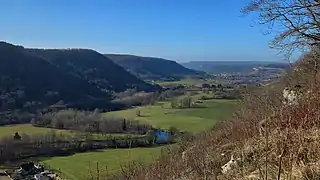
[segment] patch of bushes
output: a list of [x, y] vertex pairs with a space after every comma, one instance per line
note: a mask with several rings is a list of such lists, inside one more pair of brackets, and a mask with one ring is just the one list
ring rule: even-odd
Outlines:
[[145, 124], [140, 123], [139, 121], [126, 119], [117, 117], [110, 117], [101, 115], [99, 111], [97, 110], [93, 112], [85, 111], [79, 111], [72, 109], [63, 110], [56, 112], [41, 114], [39, 114], [30, 122], [35, 126], [52, 128], [61, 129], [76, 130], [85, 132], [100, 133], [104, 134], [115, 133], [133, 133], [144, 134], [153, 127], [151, 125]]
[[170, 104], [171, 106], [171, 108], [175, 109], [179, 109], [190, 108], [195, 107], [195, 105], [190, 96], [185, 96], [187, 97], [183, 97], [178, 99], [172, 99]]
[[17, 132], [12, 136], [4, 137], [0, 139], [0, 163], [7, 161], [14, 161], [18, 160], [32, 157], [45, 156], [49, 156], [68, 155], [79, 152], [83, 152], [106, 148], [125, 148], [144, 147], [153, 146], [155, 141], [150, 141], [150, 138], [148, 136], [136, 137], [129, 136], [116, 138], [110, 135], [105, 137], [103, 140], [99, 139], [94, 139], [91, 133], [79, 132], [75, 132], [71, 134], [62, 133], [58, 134], [53, 130], [48, 132], [45, 134], [34, 134], [36, 135], [21, 134], [21, 135]]
[[137, 93], [131, 93], [123, 94], [119, 97], [117, 99], [113, 100], [113, 102], [121, 104], [124, 104], [130, 107], [131, 106], [136, 106], [147, 105], [155, 103], [157, 99], [159, 93], [153, 93], [139, 92]]

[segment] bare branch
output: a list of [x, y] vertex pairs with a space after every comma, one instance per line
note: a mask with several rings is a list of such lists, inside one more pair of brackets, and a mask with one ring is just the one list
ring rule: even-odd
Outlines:
[[258, 23], [262, 25], [267, 25], [271, 32], [273, 30], [281, 30], [275, 37], [271, 42], [270, 47], [280, 49], [281, 51], [285, 51], [289, 54], [298, 49], [310, 48], [315, 45], [320, 45], [320, 5], [319, 0], [252, 0], [252, 2], [241, 11], [246, 15], [253, 13], [257, 15]]

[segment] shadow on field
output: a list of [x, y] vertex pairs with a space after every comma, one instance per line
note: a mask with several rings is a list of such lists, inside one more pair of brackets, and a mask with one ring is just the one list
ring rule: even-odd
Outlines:
[[210, 107], [198, 105], [191, 108], [187, 108], [190, 109], [195, 109], [202, 108], [200, 109], [204, 108], [208, 108]]
[[[19, 164], [26, 162], [35, 161], [33, 162], [38, 162], [42, 161], [49, 160], [52, 158], [61, 157], [66, 157], [81, 153], [96, 152], [103, 152], [107, 150], [112, 150], [119, 149], [119, 150], [140, 148], [147, 149], [152, 149], [152, 148], [165, 146], [170, 144], [157, 144], [157, 145], [145, 147], [137, 147], [127, 148], [123, 147], [115, 148], [107, 148], [101, 149], [91, 150], [80, 152], [70, 152], [57, 155], [48, 155], [36, 157], [30, 157], [25, 159], [21, 159], [16, 161], [8, 162], [5, 163], [4, 166], [9, 168], [10, 167], [15, 167], [19, 166]], [[174, 144], [175, 143], [170, 143], [172, 144], [170, 145]]]
[[151, 115], [140, 115], [137, 117], [151, 117]]

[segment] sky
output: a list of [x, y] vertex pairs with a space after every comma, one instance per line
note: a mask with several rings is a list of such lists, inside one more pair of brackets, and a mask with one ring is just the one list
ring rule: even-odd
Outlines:
[[226, 61], [230, 60], [235, 61], [251, 60], [266, 61], [280, 61], [283, 59], [273, 50], [269, 49], [268, 44], [272, 37], [262, 34], [266, 27], [258, 26], [252, 27], [254, 18], [250, 17], [243, 17], [240, 11], [250, 0], [231, 0], [227, 1], [217, 0], [55, 0], [51, 1], [39, 0], [0, 0], [0, 40], [27, 47], [44, 48], [90, 48], [102, 53], [119, 53], [166, 58], [180, 62], [193, 61], [215, 61], [219, 60]]

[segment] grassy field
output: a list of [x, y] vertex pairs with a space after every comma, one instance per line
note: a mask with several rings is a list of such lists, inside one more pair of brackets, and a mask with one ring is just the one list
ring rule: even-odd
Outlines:
[[[172, 109], [169, 102], [159, 102], [155, 105], [150, 106], [136, 107], [138, 108], [110, 112], [103, 114], [106, 116], [117, 116], [140, 120], [142, 122], [149, 123], [155, 127], [168, 128], [172, 126], [176, 127], [180, 130], [185, 130], [195, 132], [199, 132], [207, 129], [213, 126], [217, 121], [222, 120], [231, 115], [232, 108], [235, 107], [236, 101], [226, 100], [207, 100], [199, 104], [203, 107], [184, 109]], [[156, 156], [160, 154], [162, 147], [153, 147], [151, 148], [116, 149], [111, 149], [92, 152], [79, 153], [69, 156], [62, 156], [46, 158], [42, 158], [40, 162], [44, 163], [52, 168], [61, 172], [62, 176], [69, 180], [78, 180], [87, 179], [92, 173], [94, 177], [97, 173], [97, 162], [99, 163], [100, 173], [103, 177], [106, 173], [110, 174], [115, 173], [120, 171], [122, 166], [128, 164], [129, 161], [136, 160], [144, 162], [151, 162]], [[20, 125], [4, 126], [0, 128], [0, 137], [14, 134], [16, 132], [30, 134], [41, 133], [45, 133], [51, 129], [35, 127], [29, 124], [22, 124]], [[70, 131], [56, 130], [59, 133], [71, 133]], [[141, 111], [141, 116], [138, 118], [136, 114], [137, 110]], [[193, 96], [193, 98], [198, 99], [200, 95]]]
[[[119, 116], [138, 119], [156, 126], [167, 128], [171, 126], [175, 126], [182, 130], [186, 130], [196, 132], [204, 130], [212, 126], [219, 120], [226, 118], [231, 112], [231, 107], [235, 106], [235, 101], [219, 100], [208, 100], [203, 103], [204, 108], [178, 109], [171, 109], [168, 102], [160, 102], [158, 105], [141, 107], [134, 109], [125, 110], [106, 113], [107, 116]], [[151, 148], [116, 149], [115, 149], [84, 153], [79, 153], [71, 156], [57, 157], [42, 160], [42, 162], [57, 170], [60, 170], [64, 177], [71, 180], [83, 179], [87, 179], [90, 174], [97, 174], [96, 167], [98, 162], [101, 169], [100, 174], [106, 173], [106, 165], [108, 174], [119, 172], [121, 170], [121, 166], [125, 165], [132, 160], [138, 160], [144, 162], [151, 162], [156, 156], [160, 154], [162, 147], [153, 147]], [[142, 117], [136, 117], [136, 110], [138, 109], [142, 112]], [[163, 103], [163, 106], [159, 105]], [[90, 173], [90, 168], [92, 172]]]
[[[12, 125], [4, 126], [0, 126], [0, 138], [6, 136], [13, 136], [17, 131], [20, 135], [22, 134], [26, 134], [30, 135], [35, 134], [42, 134], [46, 133], [51, 130], [55, 131], [58, 134], [62, 133], [65, 134], [70, 134], [74, 133], [68, 130], [63, 130], [53, 129], [49, 128], [35, 127], [30, 124], [19, 124], [17, 125]], [[140, 135], [122, 134], [111, 134], [112, 136], [117, 137], [121, 137], [130, 135], [131, 136], [138, 136]], [[105, 139], [106, 137], [100, 134], [93, 134], [94, 139]]]
[[56, 157], [48, 159], [43, 160], [40, 162], [44, 163], [54, 169], [60, 171], [63, 177], [69, 180], [84, 180], [89, 179], [91, 173], [95, 178], [97, 174], [97, 163], [100, 170], [99, 174], [102, 176], [111, 174], [120, 171], [122, 166], [127, 165], [131, 161], [138, 161], [146, 163], [151, 162], [157, 155], [161, 154], [161, 149], [165, 147], [160, 146], [158, 147], [144, 148], [122, 149], [112, 149], [94, 152], [80, 153], [70, 156], [60, 157]]
[[[14, 135], [15, 132], [18, 132], [20, 134], [24, 133], [27, 134], [36, 134], [45, 133], [49, 131], [51, 129], [47, 128], [35, 127], [30, 124], [20, 124], [18, 125], [12, 125], [4, 126], [0, 126], [0, 137], [12, 135]], [[67, 132], [62, 130], [61, 130], [57, 130], [57, 132]]]
[[9, 180], [11, 179], [7, 176], [0, 176], [0, 180]]
[[[172, 109], [169, 102], [161, 102], [156, 105], [150, 106], [139, 107], [137, 108], [119, 111], [116, 111], [105, 113], [106, 116], [116, 116], [129, 118], [138, 120], [142, 122], [148, 123], [156, 127], [164, 128], [168, 128], [172, 126], [176, 127], [181, 130], [196, 132], [202, 131], [208, 128], [213, 126], [217, 121], [224, 119], [231, 115], [232, 109], [236, 103], [236, 101], [226, 100], [206, 100], [201, 104], [202, 108], [178, 109]], [[136, 113], [138, 109], [141, 113], [141, 117], [137, 117]]]
[[208, 80], [206, 80], [193, 78], [184, 78], [186, 79], [182, 79], [178, 81], [155, 81], [155, 83], [161, 85], [161, 86], [174, 85], [200, 85], [204, 83], [217, 83], [216, 81], [211, 79], [211, 80], [206, 79]]
[[178, 84], [183, 85], [196, 85], [200, 83], [197, 79], [197, 81], [195, 80], [182, 80], [178, 81], [157, 81], [154, 83], [158, 84], [162, 86], [169, 85], [180, 85]]
[[186, 79], [182, 79], [178, 81], [156, 81], [155, 83], [163, 86], [168, 85], [180, 85], [178, 84], [183, 85], [195, 85], [204, 83], [206, 81], [199, 79], [194, 79], [188, 78]]

